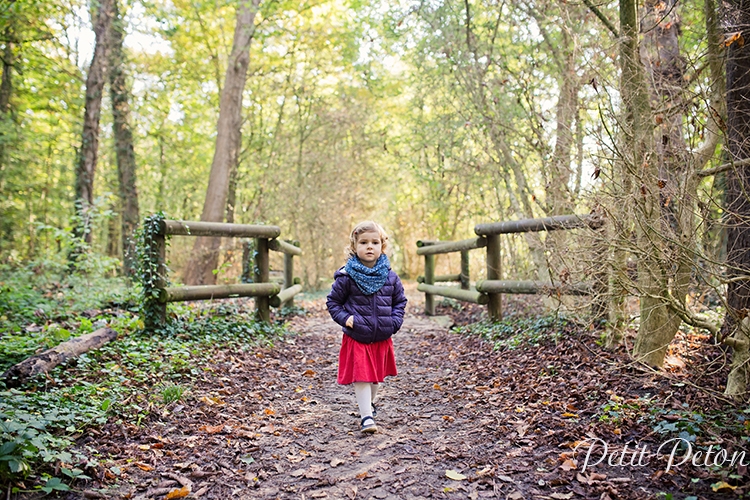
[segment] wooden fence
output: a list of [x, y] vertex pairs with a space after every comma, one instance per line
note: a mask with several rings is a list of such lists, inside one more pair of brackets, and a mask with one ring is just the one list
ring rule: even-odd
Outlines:
[[[425, 314], [435, 315], [435, 296], [442, 296], [473, 303], [488, 305], [489, 318], [495, 322], [502, 318], [502, 307], [501, 294], [527, 294], [548, 293], [564, 295], [586, 295], [591, 293], [589, 286], [583, 283], [568, 285], [537, 281], [510, 281], [501, 279], [501, 250], [499, 236], [504, 234], [574, 229], [583, 227], [598, 228], [603, 224], [601, 218], [590, 215], [569, 215], [544, 218], [481, 224], [475, 225], [475, 232], [479, 237], [464, 240], [444, 242], [423, 240], [417, 242], [417, 254], [425, 257], [425, 275], [418, 277], [418, 290], [425, 293]], [[478, 281], [474, 288], [470, 287], [469, 262], [469, 250], [486, 247], [486, 279]], [[461, 252], [461, 273], [457, 275], [435, 275], [435, 254]], [[443, 286], [435, 285], [439, 282], [460, 282], [461, 287]]]
[[[154, 298], [153, 310], [158, 311], [157, 326], [163, 326], [166, 322], [166, 304], [170, 302], [216, 299], [234, 297], [255, 297], [257, 316], [260, 321], [270, 322], [270, 306], [277, 307], [292, 305], [294, 296], [302, 290], [299, 279], [293, 277], [293, 257], [302, 255], [302, 251], [298, 246], [277, 239], [281, 232], [278, 226], [252, 225], [191, 221], [162, 220], [158, 234], [153, 240], [152, 255], [157, 255], [158, 280], [156, 286], [159, 296]], [[171, 236], [201, 236], [247, 238], [254, 238], [254, 282], [238, 284], [173, 287], [166, 287], [165, 238]], [[269, 278], [269, 249], [284, 253], [284, 280], [282, 284], [272, 282]]]

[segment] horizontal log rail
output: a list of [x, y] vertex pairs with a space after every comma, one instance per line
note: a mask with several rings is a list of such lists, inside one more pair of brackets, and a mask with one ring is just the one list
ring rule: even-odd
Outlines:
[[297, 284], [290, 287], [280, 291], [277, 295], [280, 303], [278, 307], [283, 303], [289, 300], [302, 291], [302, 285]]
[[464, 250], [468, 250], [485, 247], [488, 244], [486, 238], [482, 237], [478, 237], [464, 240], [449, 242], [438, 242], [418, 248], [416, 253], [419, 255], [432, 255], [446, 253], [459, 252]]
[[270, 297], [279, 294], [281, 290], [280, 284], [275, 283], [250, 283], [246, 284], [209, 285], [197, 286], [171, 287], [160, 290], [159, 296], [160, 302], [173, 302], [197, 300], [208, 300], [235, 297]]
[[280, 240], [276, 239], [269, 240], [269, 249], [272, 250], [284, 253], [289, 255], [300, 256], [302, 255], [302, 250], [296, 245]]
[[161, 234], [165, 235], [180, 236], [208, 236], [231, 237], [258, 238], [266, 238], [268, 239], [277, 238], [281, 233], [279, 226], [249, 225], [226, 223], [195, 221], [163, 220], [161, 226]]
[[439, 286], [421, 283], [417, 286], [418, 291], [435, 295], [439, 295], [464, 301], [483, 305], [489, 303], [489, 297], [485, 294], [479, 292], [475, 290], [466, 290], [455, 287]]
[[[417, 254], [425, 258], [425, 274], [417, 278], [418, 290], [425, 293], [425, 314], [435, 315], [434, 296], [442, 296], [475, 303], [488, 305], [490, 319], [499, 321], [502, 317], [502, 294], [545, 294], [550, 296], [573, 295], [589, 295], [593, 293], [590, 286], [584, 283], [566, 284], [527, 280], [521, 281], [501, 280], [500, 234], [506, 234], [586, 228], [597, 229], [603, 226], [604, 221], [601, 217], [590, 214], [583, 215], [565, 215], [542, 218], [477, 224], [474, 230], [478, 237], [457, 241], [417, 240]], [[486, 279], [478, 281], [474, 289], [470, 288], [468, 252], [473, 249], [486, 247]], [[435, 275], [435, 255], [461, 251], [461, 274]], [[436, 282], [456, 282], [461, 282], [461, 288], [446, 286], [435, 286]]]
[[483, 293], [533, 294], [560, 295], [591, 295], [591, 288], [586, 283], [572, 284], [554, 284], [550, 282], [527, 280], [481, 280], [476, 282], [476, 289]]
[[584, 227], [588, 227], [595, 229], [603, 225], [603, 218], [592, 215], [565, 215], [542, 218], [479, 224], [475, 225], [475, 234], [483, 236], [505, 234], [572, 229]]
[[[451, 274], [449, 275], [440, 275], [434, 276], [434, 283], [443, 282], [461, 282], [463, 274]], [[417, 276], [417, 283], [425, 283], [425, 276]]]

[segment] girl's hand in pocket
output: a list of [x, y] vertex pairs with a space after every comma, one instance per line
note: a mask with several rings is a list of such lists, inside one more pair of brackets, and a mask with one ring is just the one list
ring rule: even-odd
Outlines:
[[354, 322], [354, 318], [355, 317], [351, 316], [346, 320], [346, 326], [349, 328], [353, 328]]

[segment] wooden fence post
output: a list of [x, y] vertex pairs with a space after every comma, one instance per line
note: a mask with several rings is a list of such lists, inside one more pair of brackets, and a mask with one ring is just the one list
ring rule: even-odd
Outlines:
[[[166, 262], [166, 240], [164, 234], [154, 234], [152, 240], [153, 246], [149, 253], [156, 256], [157, 260], [156, 270], [157, 274], [155, 284], [155, 288], [160, 290], [166, 287], [167, 283], [166, 277], [167, 273]], [[152, 330], [166, 327], [166, 316], [167, 304], [155, 298], [151, 298], [152, 304], [147, 308], [154, 313], [152, 319], [153, 324], [145, 325], [147, 330]], [[146, 319], [149, 319], [147, 315]]]
[[[254, 271], [255, 279], [255, 283], [264, 283], [269, 282], [269, 240], [266, 238], [255, 238], [255, 267]], [[270, 322], [270, 304], [269, 297], [264, 296], [255, 297], [257, 319], [266, 323]]]
[[463, 250], [460, 252], [461, 258], [461, 266], [460, 277], [461, 289], [466, 290], [470, 290], [470, 280], [469, 257], [469, 250]]
[[[499, 235], [486, 235], [487, 241], [487, 255], [486, 259], [487, 269], [487, 280], [499, 280], [501, 277], [501, 256], [500, 239]], [[489, 317], [491, 321], [500, 321], [502, 318], [502, 296], [498, 293], [490, 293], [488, 307]]]
[[[284, 280], [282, 289], [286, 289], [291, 287], [295, 284], [294, 281], [294, 254], [284, 253]], [[292, 296], [290, 299], [282, 303], [280, 307], [289, 307], [293, 306], [294, 300]], [[290, 241], [288, 242], [296, 246], [300, 245], [296, 242]]]
[[[425, 275], [424, 273], [425, 280], [425, 284], [434, 285], [435, 267], [435, 254], [431, 255], [425, 255]], [[425, 296], [425, 314], [432, 316], [436, 314], [434, 295], [426, 293]]]

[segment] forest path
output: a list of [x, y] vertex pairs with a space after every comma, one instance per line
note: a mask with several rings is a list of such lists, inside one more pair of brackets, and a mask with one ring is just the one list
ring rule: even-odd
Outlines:
[[[387, 378], [378, 397], [377, 434], [362, 434], [352, 388], [336, 385], [337, 361], [341, 330], [321, 313], [293, 319], [289, 328], [295, 333], [269, 348], [246, 353], [219, 351], [213, 362], [214, 370], [192, 389], [193, 406], [181, 405], [164, 414], [139, 435], [131, 437], [122, 454], [131, 458], [127, 474], [131, 487], [122, 482], [118, 493], [127, 498], [159, 498], [190, 480], [191, 498], [369, 498], [416, 499], [456, 494], [455, 498], [504, 497], [514, 491], [511, 480], [497, 463], [504, 461], [510, 442], [501, 440], [503, 412], [489, 412], [476, 400], [484, 389], [479, 361], [491, 352], [478, 341], [452, 334], [432, 320], [407, 314], [402, 330], [394, 338], [399, 375]], [[452, 480], [445, 476], [448, 469], [473, 477], [471, 482]]]
[[[321, 299], [305, 306], [309, 314], [290, 318], [290, 335], [276, 340], [273, 346], [240, 352], [217, 347], [209, 367], [194, 383], [187, 397], [161, 413], [153, 412], [141, 427], [107, 425], [98, 439], [120, 471], [119, 479], [108, 473], [110, 488], [104, 497], [92, 490], [87, 497], [135, 499], [193, 498], [218, 499], [474, 499], [478, 498], [527, 499], [656, 499], [661, 491], [700, 492], [699, 498], [714, 498], [707, 471], [693, 469], [681, 475], [662, 474], [665, 458], [652, 454], [659, 444], [649, 422], [632, 413], [607, 413], [621, 422], [604, 422], [599, 416], [614, 395], [648, 393], [672, 399], [675, 409], [681, 406], [669, 379], [617, 367], [628, 359], [624, 348], [614, 354], [597, 346], [599, 332], [568, 321], [525, 347], [495, 351], [491, 343], [453, 332], [421, 314], [417, 300], [410, 302], [403, 328], [394, 338], [399, 376], [387, 378], [378, 396], [377, 434], [365, 435], [359, 431], [359, 417], [352, 388], [336, 384], [338, 350], [342, 332], [329, 318]], [[575, 443], [596, 436], [611, 444], [613, 453], [633, 453], [633, 443], [648, 441], [649, 453], [643, 466], [602, 464], [585, 472], [572, 461]], [[701, 394], [683, 389], [683, 397], [696, 398]], [[516, 330], [518, 335], [534, 335], [532, 331]], [[696, 485], [695, 476], [706, 478]], [[697, 380], [698, 374], [683, 374]]]

